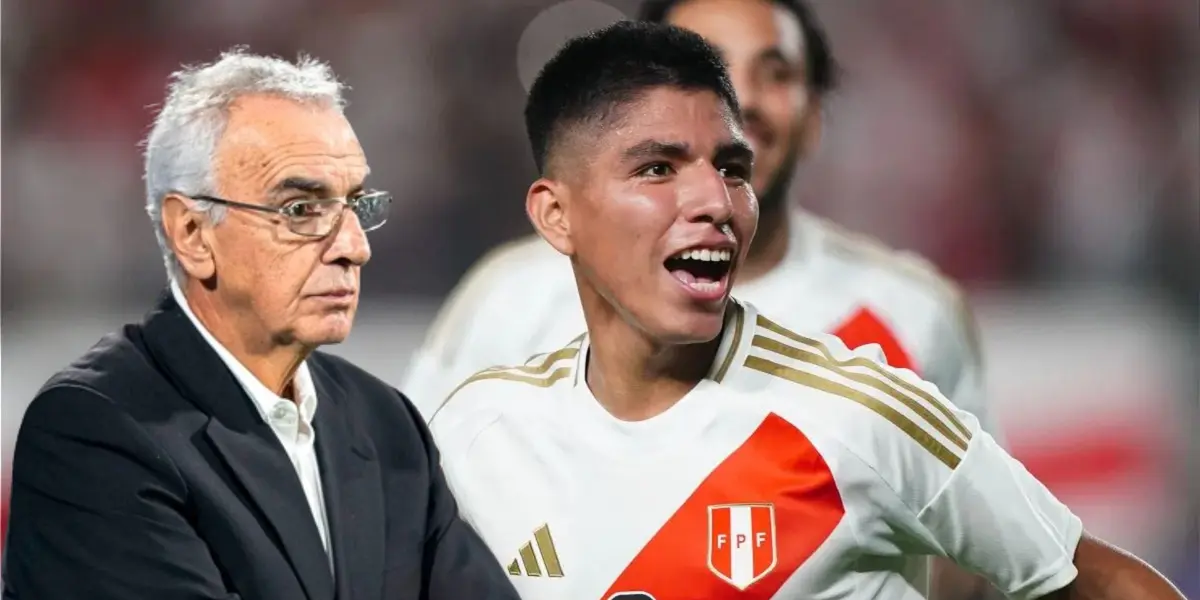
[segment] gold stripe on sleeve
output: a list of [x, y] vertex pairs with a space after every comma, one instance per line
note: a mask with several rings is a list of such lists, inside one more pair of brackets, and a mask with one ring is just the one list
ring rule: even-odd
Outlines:
[[[819, 341], [796, 334], [760, 315], [757, 320], [757, 324], [766, 330], [817, 350], [826, 364], [806, 360], [833, 370], [843, 376], [888, 393], [903, 402], [924, 418], [929, 420], [930, 424], [964, 449], [971, 438], [971, 433], [963, 423], [954, 415], [944, 403], [937, 400], [926, 391], [890, 372], [874, 361], [863, 357], [857, 356], [847, 360], [835, 360], [826, 346]], [[868, 383], [864, 378], [865, 374], [848, 371], [843, 367], [865, 367], [876, 377], [865, 376], [871, 380], [895, 390], [889, 393], [874, 383]], [[957, 435], [946, 433], [946, 422], [959, 434]], [[928, 407], [940, 414], [946, 421], [933, 417]]]
[[875, 412], [890, 422], [910, 437], [941, 462], [953, 470], [957, 467], [961, 459], [947, 447], [907, 417], [892, 407], [863, 392], [845, 385], [823, 378], [818, 375], [789, 367], [757, 356], [749, 356], [744, 363], [746, 367], [808, 387], [845, 398], [855, 402]]

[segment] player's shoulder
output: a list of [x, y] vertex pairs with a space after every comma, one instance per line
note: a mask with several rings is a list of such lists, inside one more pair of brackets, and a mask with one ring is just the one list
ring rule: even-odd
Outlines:
[[471, 297], [488, 295], [504, 288], [506, 283], [516, 283], [506, 287], [525, 290], [526, 276], [547, 275], [555, 270], [569, 274], [569, 263], [538, 235], [533, 234], [504, 243], [490, 250], [475, 262], [463, 276], [448, 302], [452, 304], [461, 304]]
[[932, 373], [934, 364], [959, 364], [963, 358], [977, 362], [981, 353], [978, 324], [965, 293], [960, 286], [925, 258], [914, 252], [896, 250], [871, 237], [851, 232], [827, 220], [800, 212], [804, 233], [810, 234], [819, 261], [823, 263], [829, 278], [836, 279], [838, 287], [855, 289], [854, 296], [867, 299], [894, 319], [916, 324], [924, 324], [930, 336], [921, 342], [920, 351]]
[[463, 279], [467, 280], [492, 277], [498, 271], [508, 272], [515, 269], [523, 272], [529, 270], [544, 270], [562, 266], [566, 261], [557, 251], [538, 235], [531, 234], [499, 245], [485, 253], [472, 267]]
[[930, 261], [917, 253], [893, 248], [870, 236], [850, 231], [826, 219], [806, 213], [799, 213], [798, 217], [815, 240], [815, 250], [822, 260], [832, 263], [834, 271], [841, 277], [861, 280], [863, 284], [878, 288], [886, 287], [890, 295], [918, 299], [941, 308], [958, 306], [964, 300], [961, 287]]
[[574, 383], [575, 374], [585, 335], [580, 335], [565, 346], [552, 351], [535, 354], [520, 365], [498, 365], [478, 371], [456, 385], [430, 419], [431, 422], [456, 420], [466, 414], [479, 413], [499, 414], [508, 411], [523, 410], [546, 401]]
[[779, 414], [831, 437], [869, 463], [893, 460], [889, 455], [898, 451], [933, 464], [941, 463], [952, 470], [961, 462], [975, 429], [932, 385], [922, 380], [910, 371], [887, 366], [879, 346], [870, 344], [851, 351], [838, 337], [822, 333], [800, 333], [763, 314], [754, 314], [749, 348], [743, 361], [742, 386], [761, 391]]
[[562, 286], [573, 286], [569, 262], [537, 235], [531, 235], [499, 245], [488, 252], [471, 266], [448, 296], [430, 326], [425, 345], [430, 351], [451, 354], [470, 332], [482, 323], [501, 324], [505, 322], [504, 316], [519, 308], [523, 310], [529, 306], [528, 281], [537, 281], [540, 290], [539, 297], [554, 296], [548, 291]]

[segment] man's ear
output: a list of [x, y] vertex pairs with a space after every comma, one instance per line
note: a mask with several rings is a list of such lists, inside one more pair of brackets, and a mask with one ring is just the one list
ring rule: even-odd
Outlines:
[[567, 256], [573, 255], [574, 249], [572, 242], [568, 209], [570, 200], [568, 188], [560, 182], [543, 177], [533, 183], [527, 193], [526, 202], [527, 215], [537, 232], [552, 246], [561, 253]]
[[162, 216], [162, 226], [167, 239], [184, 271], [190, 279], [207, 280], [215, 274], [215, 262], [209, 242], [203, 234], [205, 214], [190, 209], [190, 200], [176, 194], [169, 194], [163, 199]]

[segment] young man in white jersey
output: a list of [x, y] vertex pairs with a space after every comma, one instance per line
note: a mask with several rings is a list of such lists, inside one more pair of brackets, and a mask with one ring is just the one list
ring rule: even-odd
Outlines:
[[[841, 232], [826, 222], [790, 206], [787, 197], [794, 168], [818, 143], [822, 104], [835, 82], [835, 68], [823, 29], [807, 6], [799, 0], [670, 0], [645, 3], [640, 15], [644, 20], [665, 21], [696, 31], [720, 49], [727, 61], [740, 102], [747, 139], [757, 155], [752, 183], [760, 201], [760, 227], [741, 273], [736, 294], [797, 330], [835, 333], [852, 348], [871, 343], [880, 345], [890, 365], [911, 369], [933, 383], [959, 407], [973, 413], [994, 436], [999, 435], [985, 403], [982, 368], [973, 324], [957, 288], [924, 262]], [[570, 264], [536, 235], [500, 247], [481, 260], [463, 279], [444, 306], [411, 364], [402, 388], [427, 415], [461, 379], [482, 368], [525, 360], [529, 355], [562, 345], [585, 329]]]
[[[986, 431], [1004, 443], [985, 400], [982, 362], [973, 320], [957, 287], [918, 257], [895, 252], [869, 240], [849, 235], [787, 202], [795, 167], [815, 149], [820, 136], [823, 105], [836, 85], [837, 70], [825, 32], [811, 7], [803, 0], [649, 0], [640, 5], [640, 19], [673, 24], [698, 33], [722, 52], [738, 95], [745, 134], [757, 156], [753, 184], [760, 206], [759, 229], [741, 272], [736, 295], [802, 331], [825, 331], [837, 335], [852, 349], [872, 342], [880, 345], [889, 365], [912, 370], [933, 384], [958, 407], [974, 414]], [[935, 600], [981, 600], [988, 596], [986, 582], [941, 561], [934, 565], [929, 596]]]
[[693, 600], [922, 599], [924, 555], [943, 555], [982, 574], [1012, 598], [1176, 600], [1182, 597], [1149, 566], [1086, 535], [1079, 520], [1001, 448], [970, 414], [953, 408], [934, 386], [882, 363], [876, 346], [852, 352], [834, 336], [802, 336], [728, 295], [757, 227], [758, 204], [749, 184], [753, 152], [744, 138], [732, 84], [714, 49], [695, 33], [663, 25], [625, 22], [569, 42], [538, 76], [526, 107], [526, 124], [541, 177], [529, 189], [525, 208], [538, 233], [572, 266], [588, 332], [563, 348], [514, 367], [486, 369], [462, 383], [432, 415], [431, 426], [462, 513], [497, 555], [525, 600]]

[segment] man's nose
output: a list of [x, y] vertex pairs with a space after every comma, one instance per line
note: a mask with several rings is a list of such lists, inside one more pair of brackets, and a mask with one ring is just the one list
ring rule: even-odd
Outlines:
[[716, 224], [724, 224], [732, 219], [733, 207], [727, 183], [723, 174], [714, 165], [706, 164], [692, 170], [682, 192], [683, 214], [688, 221], [710, 222]]
[[366, 264], [371, 256], [371, 252], [369, 242], [358, 218], [354, 211], [346, 207], [339, 224], [332, 234], [333, 238], [326, 252], [326, 263], [345, 262], [358, 266]]

